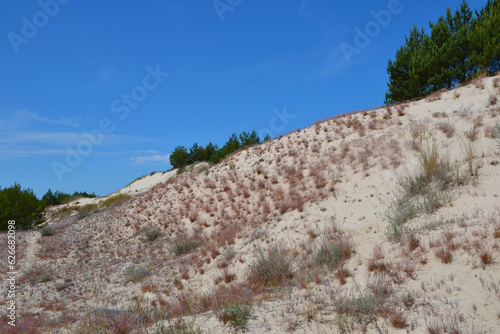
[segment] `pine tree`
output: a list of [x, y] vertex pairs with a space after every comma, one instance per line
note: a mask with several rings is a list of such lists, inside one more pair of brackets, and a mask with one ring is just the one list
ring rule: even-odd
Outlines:
[[180, 167], [188, 165], [190, 162], [190, 156], [186, 148], [182, 146], [177, 146], [171, 154], [169, 158], [169, 161], [173, 168], [180, 168]]
[[454, 14], [448, 6], [445, 16], [440, 17], [436, 23], [429, 23], [430, 35], [414, 26], [409, 36], [405, 38], [405, 44], [397, 50], [395, 60], [389, 60], [387, 70], [389, 75], [388, 90], [385, 96], [385, 103], [389, 104], [422, 97], [442, 88], [450, 89], [470, 79], [479, 73], [494, 74], [500, 71], [500, 0], [488, 0], [486, 6], [476, 13], [475, 18], [467, 2], [463, 0]]
[[480, 11], [476, 11], [477, 18], [473, 21], [469, 40], [472, 52], [470, 62], [474, 72], [492, 75], [500, 71], [500, 0], [489, 0], [484, 8]]
[[423, 29], [420, 30], [415, 26], [410, 32], [409, 36], [405, 36], [405, 44], [398, 49], [394, 61], [389, 60], [387, 70], [389, 77], [389, 81], [388, 86], [389, 90], [386, 94], [385, 103], [390, 104], [422, 96], [424, 88], [418, 75], [418, 71], [415, 71], [414, 66], [417, 61], [423, 49], [424, 42], [428, 37]]
[[44, 206], [44, 202], [38, 200], [32, 189], [22, 189], [19, 184], [15, 183], [14, 185], [8, 188], [0, 189], [0, 231], [4, 231], [8, 229], [8, 220], [14, 220], [17, 229], [33, 228], [45, 222]]

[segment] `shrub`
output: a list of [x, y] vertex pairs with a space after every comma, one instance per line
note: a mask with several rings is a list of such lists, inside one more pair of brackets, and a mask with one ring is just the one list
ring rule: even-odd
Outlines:
[[420, 161], [426, 175], [431, 175], [440, 165], [439, 157], [436, 140], [426, 137], [425, 132], [420, 136]]
[[280, 286], [287, 282], [294, 277], [293, 263], [293, 259], [292, 257], [282, 244], [276, 244], [269, 247], [266, 252], [260, 249], [257, 257], [253, 262], [250, 267], [248, 278], [252, 285], [269, 287]]
[[142, 266], [131, 266], [126, 270], [125, 277], [125, 282], [131, 282], [136, 283], [140, 281], [149, 274], [149, 270], [146, 268]]
[[451, 191], [455, 186], [463, 183], [466, 178], [460, 174], [459, 170], [451, 165], [447, 160], [440, 157], [434, 139], [430, 145], [421, 139], [420, 166], [416, 172], [405, 175], [399, 176], [397, 182], [397, 187], [390, 198], [386, 201], [386, 209], [384, 213], [384, 217], [389, 223], [386, 233], [387, 238], [398, 241], [404, 231], [403, 224], [416, 217], [421, 213], [431, 214], [451, 201], [452, 195]]
[[493, 128], [493, 137], [496, 139], [500, 139], [500, 122], [498, 121], [496, 121], [495, 126]]
[[338, 234], [331, 238], [324, 237], [321, 241], [319, 246], [314, 255], [314, 261], [317, 265], [322, 266], [327, 266], [332, 269], [340, 266], [348, 259], [349, 259], [354, 252], [354, 248], [351, 242], [344, 236]]
[[40, 231], [42, 237], [48, 236], [52, 236], [54, 234], [54, 230], [52, 226], [44, 226]]
[[186, 166], [182, 166], [178, 168], [176, 174], [179, 175], [183, 174], [186, 170]]
[[245, 330], [247, 327], [247, 323], [251, 313], [251, 306], [246, 304], [240, 305], [238, 301], [233, 305], [228, 304], [222, 311], [218, 313], [218, 317], [224, 324], [229, 323], [233, 327], [237, 329], [241, 329]]
[[89, 204], [79, 209], [77, 215], [78, 220], [80, 220], [88, 216], [93, 213], [97, 212], [99, 209], [97, 205], [93, 205]]
[[493, 129], [493, 136], [496, 140], [498, 144], [499, 148], [500, 146], [500, 122], [498, 121], [497, 121]]
[[34, 285], [38, 283], [44, 283], [52, 280], [52, 276], [46, 272], [43, 268], [39, 267], [32, 267], [25, 272], [25, 274], [29, 281], [31, 285]]
[[111, 197], [105, 200], [101, 205], [103, 207], [108, 207], [114, 204], [116, 204], [124, 202], [133, 197], [131, 195], [122, 193]]
[[171, 251], [177, 256], [187, 253], [201, 246], [202, 244], [201, 240], [193, 236], [192, 236], [185, 234], [179, 234], [172, 242], [171, 247]]
[[437, 128], [445, 134], [447, 138], [452, 138], [455, 133], [455, 127], [451, 124], [447, 122], [441, 122], [437, 124]]
[[351, 317], [360, 322], [370, 321], [374, 319], [379, 310], [379, 307], [381, 303], [381, 297], [373, 295], [369, 292], [365, 292], [365, 294], [358, 297], [351, 298], [339, 297], [335, 300], [335, 310], [338, 314], [348, 316], [346, 317]]
[[183, 317], [179, 317], [176, 321], [172, 323], [169, 319], [167, 319], [168, 323], [168, 327], [164, 327], [163, 323], [157, 323], [156, 328], [156, 334], [201, 334], [203, 330], [194, 327], [195, 323], [194, 319], [191, 324], [187, 324]]
[[150, 227], [146, 229], [145, 234], [149, 241], [154, 241], [160, 237], [161, 236], [161, 232], [156, 228], [152, 227]]
[[61, 291], [66, 289], [72, 286], [73, 286], [72, 280], [70, 279], [65, 279], [63, 283], [60, 283], [56, 284], [56, 291]]

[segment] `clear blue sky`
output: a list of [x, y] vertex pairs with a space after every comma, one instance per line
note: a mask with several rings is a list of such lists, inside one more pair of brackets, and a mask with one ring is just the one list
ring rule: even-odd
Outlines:
[[[372, 108], [383, 104], [387, 80], [386, 65], [414, 23], [427, 28], [429, 20], [435, 21], [450, 6], [454, 11], [460, 1], [410, 0], [346, 1], [292, 0], [287, 1], [251, 0], [148, 0], [99, 1], [95, 0], [43, 0], [39, 1], [2, 1], [0, 15], [1, 38], [0, 43], [0, 186], [9, 186], [16, 182], [42, 196], [49, 188], [66, 192], [85, 191], [106, 195], [124, 186], [137, 177], [151, 172], [169, 170], [168, 155], [177, 145], [191, 146], [195, 142], [204, 145], [211, 141], [222, 145], [232, 133], [252, 130], [277, 136], [312, 124], [317, 120], [353, 110]], [[368, 39], [356, 38], [356, 28], [369, 33]], [[468, 1], [473, 9], [481, 8], [487, 1]], [[357, 48], [347, 60], [341, 46], [346, 50]], [[372, 12], [392, 15], [381, 15], [377, 24]], [[89, 140], [85, 133], [97, 134]]]

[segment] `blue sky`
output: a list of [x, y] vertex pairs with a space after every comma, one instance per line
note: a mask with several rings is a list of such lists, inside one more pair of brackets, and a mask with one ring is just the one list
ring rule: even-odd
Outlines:
[[[153, 0], [147, 1], [44, 0], [39, 1], [3, 1], [0, 13], [1, 38], [0, 43], [0, 186], [9, 186], [16, 182], [42, 196], [49, 188], [66, 192], [85, 191], [106, 195], [126, 185], [135, 178], [151, 172], [169, 170], [168, 155], [177, 145], [191, 146], [195, 142], [204, 145], [211, 141], [222, 145], [232, 133], [252, 130], [277, 136], [312, 124], [317, 120], [353, 110], [367, 109], [383, 104], [387, 80], [386, 65], [414, 23], [427, 28], [429, 20], [435, 21], [449, 6], [454, 10], [461, 1], [399, 0], [370, 1], [268, 0]], [[468, 1], [472, 8], [479, 9], [485, 1]]]

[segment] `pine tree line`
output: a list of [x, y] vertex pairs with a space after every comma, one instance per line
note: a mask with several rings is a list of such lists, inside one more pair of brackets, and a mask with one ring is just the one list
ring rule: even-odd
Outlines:
[[262, 141], [255, 130], [249, 133], [243, 131], [239, 136], [233, 133], [226, 143], [220, 148], [215, 144], [210, 143], [204, 147], [200, 146], [196, 143], [189, 150], [183, 146], [177, 146], [171, 154], [169, 158], [169, 161], [173, 168], [180, 168], [196, 162], [203, 162], [201, 161], [210, 162], [216, 164], [230, 154], [242, 148], [262, 143], [270, 139], [267, 135]]
[[93, 198], [97, 197], [95, 193], [79, 192], [74, 192], [72, 195], [58, 191], [53, 192], [49, 189], [39, 201], [32, 189], [23, 189], [17, 182], [13, 186], [4, 188], [0, 187], [0, 231], [4, 231], [8, 229], [8, 221], [13, 220], [16, 222], [15, 227], [18, 229], [27, 229], [39, 226], [45, 224], [45, 207], [53, 205], [66, 204], [77, 198]]
[[470, 8], [467, 1], [463, 0], [454, 15], [448, 6], [446, 15], [442, 15], [435, 23], [429, 22], [430, 31], [429, 35], [423, 28], [415, 26], [405, 38], [405, 44], [398, 49], [394, 60], [388, 60], [387, 71], [389, 75], [388, 90], [385, 96], [385, 104], [391, 104], [423, 97], [442, 88], [450, 89], [471, 79], [481, 74], [492, 75], [500, 71], [500, 0], [488, 0], [484, 8], [474, 13]]

